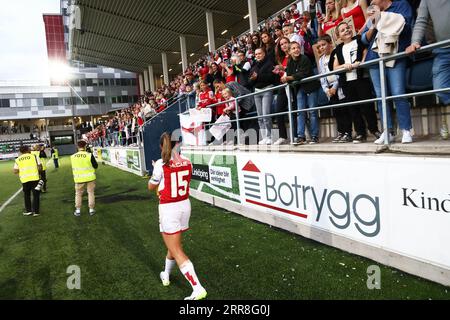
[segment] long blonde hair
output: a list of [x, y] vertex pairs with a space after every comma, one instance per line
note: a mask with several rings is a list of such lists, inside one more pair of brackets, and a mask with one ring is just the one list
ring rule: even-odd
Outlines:
[[332, 21], [337, 20], [341, 15], [341, 8], [345, 7], [347, 1], [345, 0], [336, 0], [334, 1], [335, 7], [335, 11], [332, 13], [329, 12], [327, 6], [326, 9], [326, 18], [325, 22], [331, 21], [329, 19], [330, 15], [332, 18], [331, 22]]

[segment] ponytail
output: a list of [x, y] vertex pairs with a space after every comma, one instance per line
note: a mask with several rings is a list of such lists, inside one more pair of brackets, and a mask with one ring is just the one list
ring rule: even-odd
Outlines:
[[172, 155], [172, 150], [174, 147], [176, 143], [175, 141], [171, 141], [171, 135], [166, 132], [161, 135], [160, 141], [161, 151], [161, 158], [164, 164], [168, 165], [171, 159]]

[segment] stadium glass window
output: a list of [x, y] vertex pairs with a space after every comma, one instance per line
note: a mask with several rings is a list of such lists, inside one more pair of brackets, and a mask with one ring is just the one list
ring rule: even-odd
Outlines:
[[58, 98], [43, 98], [43, 105], [46, 106], [57, 106], [59, 105]]
[[99, 97], [100, 103], [101, 104], [105, 104], [105, 97]]
[[117, 97], [111, 97], [111, 100], [113, 104], [117, 103]]
[[131, 79], [122, 79], [122, 86], [131, 86]]
[[10, 106], [10, 100], [8, 99], [0, 99], [0, 107], [3, 108], [9, 108]]
[[93, 79], [86, 79], [86, 86], [93, 86]]
[[137, 84], [137, 83], [136, 79], [131, 79], [131, 86], [136, 86]]
[[52, 144], [55, 145], [66, 145], [73, 144], [73, 136], [58, 136], [56, 137], [52, 137], [51, 140]]
[[104, 86], [109, 86], [110, 85], [109, 80], [110, 79], [103, 79]]
[[87, 103], [90, 104], [98, 104], [99, 102], [99, 97], [90, 96], [88, 97], [87, 98]]
[[121, 97], [122, 99], [122, 103], [128, 103], [129, 101], [129, 97], [127, 96], [123, 96]]
[[86, 104], [86, 98], [80, 99], [79, 97], [75, 97], [77, 98], [74, 98], [76, 102], [76, 105], [82, 105]]
[[86, 85], [86, 79], [80, 79], [80, 86], [85, 87]]
[[104, 86], [104, 79], [99, 79], [97, 80], [98, 86]]
[[121, 86], [121, 79], [115, 79], [115, 85], [117, 86]]

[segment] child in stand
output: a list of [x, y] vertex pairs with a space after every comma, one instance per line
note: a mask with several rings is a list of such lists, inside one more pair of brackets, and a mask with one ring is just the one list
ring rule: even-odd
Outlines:
[[[371, 82], [364, 72], [364, 69], [357, 69], [360, 63], [365, 61], [367, 49], [363, 44], [359, 36], [353, 37], [353, 31], [347, 22], [340, 22], [336, 29], [336, 34], [342, 42], [336, 48], [336, 57], [334, 61], [334, 70], [345, 69], [348, 71], [340, 75], [339, 80], [341, 86], [348, 101], [356, 101], [369, 99], [373, 98]], [[368, 127], [370, 132], [378, 139], [381, 134], [379, 132], [377, 118], [373, 103], [367, 103], [349, 107], [356, 135], [353, 140], [353, 143], [361, 143], [367, 141], [367, 132], [366, 128]], [[367, 127], [364, 121], [363, 116], [367, 122]]]
[[[319, 74], [330, 73], [329, 64], [333, 65], [333, 63], [335, 56], [334, 48], [331, 37], [328, 34], [320, 37], [315, 47], [314, 45], [316, 56]], [[333, 111], [336, 121], [338, 134], [332, 141], [334, 143], [343, 143], [352, 142], [352, 125], [350, 111], [345, 107], [333, 108]], [[322, 88], [328, 99], [330, 104], [334, 104], [343, 103], [345, 96], [342, 89], [339, 85], [339, 75], [330, 75], [332, 76], [322, 77], [320, 80]]]

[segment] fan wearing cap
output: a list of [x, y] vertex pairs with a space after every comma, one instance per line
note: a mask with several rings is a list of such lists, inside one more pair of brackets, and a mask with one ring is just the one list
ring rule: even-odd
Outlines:
[[78, 143], [78, 152], [71, 156], [72, 169], [75, 185], [75, 209], [74, 215], [78, 217], [81, 215], [82, 198], [85, 188], [87, 188], [88, 196], [89, 213], [91, 216], [95, 214], [95, 196], [96, 176], [95, 171], [98, 167], [98, 165], [93, 154], [86, 151], [87, 142], [81, 139]]

